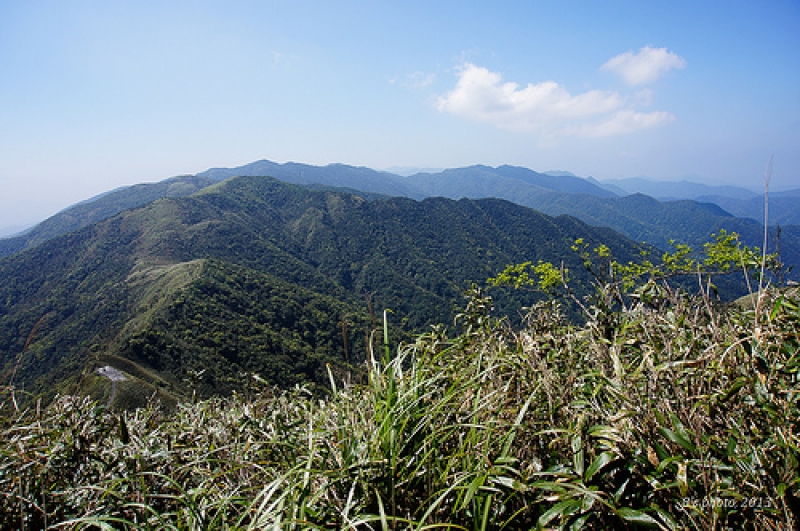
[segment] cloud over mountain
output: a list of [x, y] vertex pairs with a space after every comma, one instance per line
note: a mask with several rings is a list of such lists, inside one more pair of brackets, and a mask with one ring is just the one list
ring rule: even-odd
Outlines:
[[513, 82], [504, 82], [501, 75], [486, 68], [465, 62], [457, 71], [458, 79], [455, 88], [438, 98], [437, 107], [440, 112], [446, 112], [473, 121], [488, 123], [498, 128], [539, 133], [550, 136], [607, 136], [625, 134], [641, 129], [653, 127], [673, 120], [674, 116], [667, 112], [660, 111], [644, 113], [634, 110], [634, 106], [642, 101], [640, 97], [628, 98], [615, 91], [592, 90], [574, 95], [555, 81], [528, 83], [524, 88]]

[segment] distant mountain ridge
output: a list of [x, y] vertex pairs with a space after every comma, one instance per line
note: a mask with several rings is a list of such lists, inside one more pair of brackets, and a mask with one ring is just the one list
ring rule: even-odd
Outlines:
[[[523, 167], [504, 165], [495, 168], [483, 165], [447, 169], [433, 173], [416, 173], [406, 177], [395, 174], [341, 164], [331, 164], [323, 167], [291, 162], [281, 164], [263, 160], [235, 168], [214, 168], [196, 175], [219, 180], [240, 175], [254, 176], [265, 175], [296, 184], [308, 184], [317, 183], [397, 196], [420, 198], [438, 195], [455, 198], [468, 197], [493, 197], [504, 198], [509, 186], [525, 187], [533, 186], [539, 189], [576, 193], [586, 193], [604, 197], [616, 195], [580, 177], [564, 175], [555, 176], [537, 172]], [[462, 188], [466, 183], [468, 190]]]
[[[480, 165], [449, 169], [434, 173], [418, 173], [405, 177], [388, 172], [340, 164], [317, 166], [292, 162], [283, 164], [262, 160], [234, 168], [212, 168], [193, 177], [181, 177], [150, 185], [140, 185], [110, 192], [91, 201], [74, 206], [54, 216], [20, 237], [0, 240], [0, 256], [5, 256], [40, 243], [48, 238], [106, 218], [127, 208], [143, 205], [155, 197], [163, 197], [178, 186], [178, 193], [187, 195], [214, 182], [236, 176], [271, 176], [283, 181], [306, 186], [360, 191], [368, 199], [383, 196], [396, 196], [422, 199], [426, 197], [471, 198], [501, 198], [553, 215], [568, 214], [593, 225], [610, 227], [629, 237], [666, 249], [671, 239], [699, 246], [713, 233], [721, 229], [739, 232], [746, 244], [760, 246], [762, 242], [763, 201], [756, 196], [746, 199], [717, 196], [699, 196], [698, 200], [649, 201], [645, 195], [630, 194], [612, 183], [577, 177], [564, 171], [541, 173], [525, 168], [506, 165], [495, 167]], [[755, 193], [734, 187], [712, 187], [695, 183], [661, 183], [640, 179], [610, 181], [627, 186], [648, 186], [653, 193], [668, 190], [677, 195], [726, 191], [743, 196]], [[797, 223], [800, 210], [800, 194], [772, 194], [771, 223], [778, 223], [785, 229]], [[794, 230], [783, 230], [784, 243], [781, 247], [787, 263], [800, 266], [800, 243], [793, 240]]]
[[315, 185], [361, 191], [374, 195], [400, 196], [418, 199], [433, 196], [457, 198], [468, 197], [473, 198], [492, 197], [503, 198], [523, 204], [530, 196], [545, 193], [549, 190], [590, 193], [601, 196], [614, 195], [597, 186], [575, 176], [563, 178], [542, 174], [521, 167], [505, 166], [495, 168], [476, 166], [448, 170], [435, 174], [418, 173], [409, 177], [343, 164], [331, 164], [324, 167], [292, 162], [280, 164], [265, 159], [235, 168], [213, 168], [192, 176], [181, 176], [150, 184], [141, 184], [112, 190], [81, 202], [58, 213], [20, 235], [0, 239], [0, 256], [6, 256], [38, 244], [52, 237], [69, 232], [107, 218], [126, 209], [143, 205], [159, 197], [173, 197], [190, 194], [215, 182], [235, 176], [270, 176], [286, 182], [303, 185]]
[[[638, 178], [614, 179], [594, 182], [620, 195], [640, 193], [651, 196], [661, 201], [691, 200], [703, 203], [713, 203], [734, 216], [751, 219], [763, 223], [765, 199], [763, 190], [758, 192], [742, 187], [726, 185], [709, 185], [687, 181], [667, 182]], [[769, 193], [769, 218], [768, 222], [771, 226], [778, 225], [800, 225], [800, 189], [774, 192]]]
[[[769, 216], [768, 224], [773, 225], [800, 225], [800, 189], [780, 192], [773, 192], [769, 194], [768, 204]], [[714, 203], [733, 215], [738, 217], [747, 218], [764, 223], [765, 198], [763, 194], [747, 199], [742, 199], [723, 196], [700, 196], [695, 200]]]
[[[762, 246], [763, 229], [756, 219], [735, 217], [715, 203], [687, 200], [659, 201], [648, 195], [637, 193], [618, 196], [594, 179], [585, 179], [559, 172], [555, 175], [540, 173], [523, 167], [478, 165], [449, 169], [436, 173], [419, 173], [405, 178], [383, 172], [338, 164], [322, 167], [295, 163], [277, 164], [266, 160], [236, 168], [210, 170], [197, 175], [219, 178], [237, 174], [257, 175], [270, 170], [276, 178], [300, 184], [315, 182], [419, 199], [426, 197], [469, 198], [474, 199], [490, 197], [505, 199], [550, 215], [569, 215], [593, 225], [609, 227], [637, 241], [642, 241], [668, 250], [670, 239], [699, 247], [721, 229], [739, 233], [747, 245]], [[784, 230], [781, 249], [787, 264], [796, 265], [794, 275], [800, 274], [800, 241], [794, 241], [795, 230]], [[694, 192], [706, 192], [723, 189], [697, 183], [688, 183]], [[676, 189], [674, 183], [655, 183], [663, 190]], [[653, 184], [652, 180], [634, 179], [623, 182]], [[756, 194], [745, 189], [729, 188], [742, 195]], [[770, 240], [769, 248], [774, 250], [776, 243]]]
[[536, 172], [527, 168], [505, 165], [494, 168], [482, 165], [451, 169], [436, 174], [415, 174], [406, 179], [426, 195], [439, 195], [452, 198], [467, 197], [471, 198], [488, 197], [497, 197], [514, 201], [513, 197], [528, 196], [552, 191], [568, 193], [580, 193], [603, 197], [611, 197], [615, 194], [579, 177], [565, 175], [555, 176]]
[[332, 164], [325, 166], [317, 166], [292, 162], [280, 164], [267, 160], [262, 160], [234, 168], [213, 168], [196, 175], [216, 180], [222, 180], [236, 176], [270, 176], [285, 182], [302, 185], [315, 184], [321, 184], [337, 187], [341, 187], [394, 196], [421, 198], [420, 194], [407, 184], [404, 178], [394, 174], [374, 170], [369, 168], [352, 166], [341, 164]]
[[714, 196], [729, 197], [739, 199], [748, 199], [758, 196], [757, 192], [743, 187], [727, 185], [709, 185], [685, 180], [677, 181], [657, 181], [644, 178], [628, 178], [626, 179], [606, 179], [598, 182], [600, 186], [604, 186], [616, 190], [621, 190], [628, 194], [641, 193], [662, 200], [696, 199], [703, 196]]

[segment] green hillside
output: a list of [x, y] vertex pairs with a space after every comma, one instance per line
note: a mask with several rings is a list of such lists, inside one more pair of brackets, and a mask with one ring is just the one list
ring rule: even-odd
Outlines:
[[[634, 258], [637, 246], [607, 229], [591, 227], [569, 217], [553, 218], [505, 201], [428, 199], [420, 202], [402, 198], [368, 201], [357, 195], [331, 191], [313, 191], [267, 178], [243, 176], [208, 187], [190, 197], [161, 199], [0, 260], [0, 355], [5, 375], [14, 374], [14, 387], [36, 394], [97, 387], [94, 369], [110, 363], [167, 397], [182, 397], [192, 389], [206, 395], [242, 389], [253, 374], [283, 386], [327, 381], [327, 363], [336, 371], [346, 370], [345, 342], [361, 354], [373, 324], [370, 315], [391, 307], [398, 334], [424, 329], [432, 323], [451, 323], [465, 288], [502, 270], [506, 265], [534, 259], [563, 263], [573, 272], [576, 289], [589, 285], [579, 258], [569, 247], [580, 236], [593, 246], [605, 243], [621, 261]], [[514, 316], [523, 303], [533, 302], [529, 294], [505, 294], [497, 300], [500, 308]]]
[[416, 174], [408, 177], [406, 181], [423, 196], [442, 196], [456, 198], [466, 197], [471, 198], [499, 197], [523, 204], [524, 198], [535, 197], [554, 191], [573, 194], [587, 194], [602, 197], [613, 197], [615, 194], [585, 179], [573, 176], [553, 176], [536, 172], [526, 168], [506, 165], [495, 168], [483, 165], [476, 165], [467, 167], [449, 169], [433, 174]]
[[[10, 528], [261, 529], [278, 522], [318, 529], [344, 528], [569, 529], [793, 528], [800, 517], [797, 358], [800, 297], [796, 287], [765, 290], [740, 302], [725, 304], [639, 277], [637, 290], [622, 298], [620, 284], [607, 282], [610, 255], [624, 264], [639, 257], [639, 246], [610, 229], [593, 227], [568, 216], [552, 217], [504, 200], [375, 198], [333, 190], [304, 188], [263, 177], [238, 177], [206, 187], [188, 197], [163, 198], [0, 259], [0, 493], [0, 525]], [[494, 276], [509, 264], [541, 260], [566, 267], [574, 296], [597, 295], [584, 306], [584, 321], [569, 319], [569, 297], [542, 300], [529, 291], [468, 289], [471, 281]], [[661, 271], [696, 270], [676, 252]], [[382, 309], [391, 308], [387, 339], [380, 334]], [[715, 265], [745, 259], [723, 252]], [[594, 282], [583, 265], [591, 259]], [[791, 226], [785, 237], [800, 237]]]
[[0, 256], [5, 256], [33, 246], [50, 239], [108, 218], [124, 210], [144, 205], [159, 198], [188, 196], [215, 181], [204, 177], [190, 176], [178, 176], [155, 183], [139, 184], [122, 188], [105, 193], [72, 206], [49, 218], [23, 234], [12, 238], [0, 239]]
[[[661, 249], [668, 249], [670, 240], [675, 240], [698, 246], [708, 239], [708, 234], [717, 233], [722, 229], [739, 234], [743, 243], [749, 246], [763, 247], [764, 226], [751, 219], [734, 217], [714, 204], [685, 200], [661, 202], [646, 195], [638, 194], [623, 197], [603, 198], [582, 194], [551, 193], [524, 201], [519, 203], [551, 215], [572, 215], [591, 225], [607, 226], [636, 241], [643, 241]], [[797, 232], [792, 225], [781, 233], [781, 252], [784, 262], [800, 270], [800, 241], [796, 236]], [[768, 244], [769, 251], [774, 252], [776, 245], [773, 228]]]
[[[698, 246], [705, 242], [711, 234], [723, 229], [740, 234], [744, 243], [751, 246], [763, 246], [763, 229], [758, 220], [735, 217], [714, 203], [688, 200], [660, 201], [641, 193], [618, 198], [595, 181], [571, 176], [554, 176], [535, 172], [526, 168], [507, 166], [491, 167], [482, 165], [448, 169], [440, 172], [419, 174], [404, 178], [384, 172], [338, 164], [321, 167], [296, 163], [278, 164], [267, 160], [231, 169], [213, 169], [198, 175], [221, 178], [237, 175], [270, 175], [282, 180], [299, 183], [314, 183], [347, 187], [395, 196], [418, 198], [438, 196], [454, 199], [501, 198], [553, 216], [569, 215], [595, 226], [609, 227], [638, 242], [646, 242], [663, 250], [670, 249], [669, 240], [674, 240]], [[784, 231], [781, 247], [784, 262], [795, 267], [795, 278], [800, 270], [800, 241], [792, 236], [793, 230]], [[792, 218], [786, 214], [795, 198], [775, 193], [776, 215], [771, 217], [782, 225], [793, 224]], [[728, 188], [699, 185], [698, 192], [729, 191]], [[693, 183], [672, 183], [674, 189], [688, 190]], [[776, 243], [772, 239], [768, 245], [772, 251]], [[664, 192], [663, 188], [650, 188], [654, 191]]]

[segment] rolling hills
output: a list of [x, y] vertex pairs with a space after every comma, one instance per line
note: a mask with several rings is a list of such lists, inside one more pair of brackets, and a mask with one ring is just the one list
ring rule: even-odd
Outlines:
[[[570, 215], [592, 225], [609, 227], [632, 239], [668, 250], [670, 239], [699, 247], [712, 234], [722, 229], [740, 234], [744, 244], [762, 247], [763, 229], [759, 221], [763, 214], [763, 200], [756, 196], [743, 199], [750, 192], [730, 187], [712, 187], [682, 182], [676, 190], [684, 195], [703, 193], [730, 193], [731, 197], [726, 196], [660, 201], [638, 193], [616, 197], [606, 184], [565, 174], [543, 174], [524, 168], [506, 165], [495, 168], [481, 165], [450, 169], [435, 173], [419, 173], [406, 177], [362, 167], [334, 164], [323, 167], [297, 163], [280, 164], [264, 160], [235, 168], [214, 168], [193, 177], [179, 177], [152, 184], [144, 184], [116, 190], [62, 211], [22, 236], [0, 240], [0, 256], [5, 256], [40, 243], [48, 238], [103, 220], [128, 208], [143, 205], [158, 197], [187, 195], [221, 180], [235, 176], [270, 176], [283, 181], [322, 189], [335, 188], [357, 193], [366, 198], [389, 196], [419, 199], [429, 197], [505, 199], [550, 215]], [[784, 262], [794, 267], [793, 279], [800, 273], [800, 241], [794, 236], [798, 198], [790, 192], [771, 194], [771, 219], [782, 226], [780, 247]], [[648, 191], [665, 192], [664, 183], [630, 180], [618, 182], [627, 186], [649, 186]], [[768, 243], [769, 250], [775, 250], [777, 243], [773, 237]]]
[[[243, 389], [254, 375], [281, 386], [324, 383], [328, 369], [347, 373], [352, 352], [363, 353], [383, 307], [395, 311], [393, 333], [400, 336], [436, 323], [451, 323], [468, 282], [485, 280], [511, 263], [541, 260], [567, 265], [580, 291], [590, 283], [570, 245], [579, 236], [594, 246], [604, 242], [622, 262], [635, 257], [640, 241], [667, 250], [672, 239], [697, 246], [722, 229], [740, 234], [746, 245], [760, 245], [764, 228], [754, 220], [735, 217], [715, 204], [687, 200], [659, 201], [641, 194], [617, 197], [594, 182], [567, 175], [547, 175], [512, 166], [474, 166], [406, 177], [343, 165], [320, 167], [263, 162], [115, 190], [64, 210], [23, 235], [0, 242], [0, 371], [18, 388], [36, 394], [81, 389], [103, 396], [110, 384], [92, 370], [107, 363], [124, 370], [133, 380], [121, 386], [120, 402], [138, 406], [155, 393], [168, 403], [195, 391], [203, 396]], [[781, 229], [782, 260], [791, 266], [800, 265], [800, 228], [790, 224]], [[495, 299], [502, 313], [513, 316], [533, 299], [526, 295], [498, 292]], [[260, 176], [268, 171], [282, 180]]]
[[[370, 200], [356, 194], [330, 190], [312, 190], [262, 177], [239, 177], [208, 186], [190, 196], [162, 198], [0, 259], [0, 358], [5, 381], [13, 374], [15, 388], [38, 395], [80, 389], [103, 393], [103, 383], [93, 370], [108, 364], [123, 370], [138, 383], [138, 392], [117, 399], [135, 405], [155, 393], [170, 401], [196, 392], [203, 396], [243, 389], [254, 375], [281, 386], [326, 382], [328, 365], [338, 374], [349, 370], [347, 362], [361, 361], [377, 315], [384, 308], [392, 308], [393, 333], [420, 330], [433, 323], [450, 323], [469, 281], [482, 281], [511, 263], [538, 259], [562, 263], [572, 271], [577, 286], [589, 284], [579, 258], [568, 248], [580, 236], [591, 245], [607, 244], [622, 261], [634, 258], [638, 246], [608, 229], [592, 227], [568, 216], [554, 218], [499, 199], [470, 200], [389, 198]], [[498, 297], [503, 311], [510, 312], [533, 300], [528, 294]]]
[[[763, 243], [763, 226], [752, 216], [736, 217], [713, 201], [699, 201], [684, 199], [661, 201], [640, 193], [618, 196], [596, 181], [568, 175], [549, 175], [514, 166], [491, 167], [482, 165], [450, 169], [435, 173], [420, 173], [405, 178], [364, 168], [356, 168], [339, 164], [322, 167], [294, 163], [278, 164], [266, 160], [235, 168], [210, 170], [197, 175], [213, 178], [219, 178], [237, 175], [270, 175], [282, 180], [304, 184], [314, 182], [331, 186], [344, 186], [387, 195], [420, 198], [438, 196], [454, 199], [467, 198], [475, 199], [491, 197], [505, 199], [550, 215], [571, 215], [591, 225], [609, 227], [636, 241], [644, 242], [662, 249], [669, 249], [671, 239], [698, 247], [712, 235], [722, 229], [740, 234], [743, 244], [762, 247]], [[775, 196], [778, 221], [783, 227], [780, 246], [784, 262], [794, 268], [794, 279], [800, 272], [800, 240], [796, 240], [792, 205], [798, 200], [790, 193]], [[737, 196], [746, 196], [748, 191], [731, 187], [712, 187], [682, 183], [685, 194], [727, 192]], [[749, 208], [758, 208], [758, 196], [745, 200]], [[660, 187], [649, 182], [651, 192], [664, 192], [666, 184]], [[767, 245], [771, 252], [777, 247], [772, 237]], [[735, 198], [729, 204], [739, 204]]]

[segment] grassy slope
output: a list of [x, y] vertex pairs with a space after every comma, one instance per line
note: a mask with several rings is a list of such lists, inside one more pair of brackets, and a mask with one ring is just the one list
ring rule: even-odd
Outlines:
[[555, 302], [535, 306], [524, 325], [514, 329], [485, 311], [490, 301], [475, 293], [460, 320], [462, 334], [450, 339], [435, 330], [391, 351], [391, 361], [375, 347], [366, 384], [337, 383], [329, 398], [319, 401], [300, 391], [249, 390], [250, 394], [183, 405], [168, 417], [153, 407], [120, 414], [79, 398], [67, 397], [43, 411], [14, 412], [7, 393], [2, 395], [1, 486], [0, 525], [18, 529], [23, 515], [29, 527], [59, 524], [68, 529], [104, 524], [123, 529], [403, 529], [745, 529], [774, 530], [794, 528], [800, 519], [798, 350], [800, 330], [800, 296], [796, 289], [767, 295], [759, 315], [738, 306], [712, 308], [705, 300], [663, 291], [659, 309], [642, 305], [608, 315], [598, 314], [584, 326], [568, 325]]

